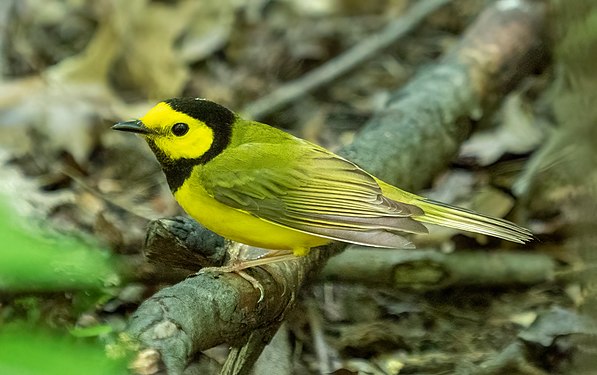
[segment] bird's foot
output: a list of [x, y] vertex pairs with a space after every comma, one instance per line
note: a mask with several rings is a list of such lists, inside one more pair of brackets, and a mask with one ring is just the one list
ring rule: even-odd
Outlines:
[[225, 266], [215, 267], [206, 267], [201, 269], [198, 273], [212, 273], [219, 274], [232, 272], [237, 274], [250, 283], [256, 289], [260, 291], [260, 297], [258, 301], [260, 303], [263, 299], [265, 294], [265, 290], [261, 282], [243, 270], [248, 268], [270, 264], [285, 261], [292, 260], [298, 258], [290, 251], [272, 251], [260, 258], [249, 260], [242, 260], [237, 257], [233, 257], [231, 264]]

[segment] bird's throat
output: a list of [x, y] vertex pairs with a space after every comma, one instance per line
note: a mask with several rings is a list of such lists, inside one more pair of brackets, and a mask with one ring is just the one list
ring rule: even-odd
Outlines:
[[169, 186], [172, 193], [174, 194], [183, 184], [191, 175], [194, 167], [199, 164], [198, 159], [180, 159], [172, 163], [166, 164], [162, 164], [162, 169], [166, 177]]
[[160, 164], [165, 175], [170, 189], [173, 194], [182, 186], [186, 179], [190, 177], [193, 169], [196, 165], [201, 164], [201, 158], [191, 159], [185, 158], [174, 160], [165, 155], [163, 151], [156, 147], [155, 143], [151, 139], [147, 139], [147, 143], [155, 155]]

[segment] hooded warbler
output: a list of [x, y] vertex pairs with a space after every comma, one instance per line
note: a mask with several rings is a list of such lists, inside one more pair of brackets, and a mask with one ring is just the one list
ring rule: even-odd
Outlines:
[[175, 199], [189, 215], [209, 229], [231, 240], [258, 247], [277, 250], [292, 250], [295, 256], [306, 255], [311, 248], [329, 243], [333, 240], [376, 247], [403, 248], [414, 247], [404, 234], [428, 232], [424, 222], [492, 236], [523, 244], [533, 238], [530, 231], [511, 222], [427, 199], [402, 190], [378, 179], [351, 162], [317, 145], [265, 124], [244, 119], [221, 105], [199, 98], [174, 98], [159, 103], [140, 119], [117, 123], [112, 129], [136, 133], [144, 137], [160, 164]]

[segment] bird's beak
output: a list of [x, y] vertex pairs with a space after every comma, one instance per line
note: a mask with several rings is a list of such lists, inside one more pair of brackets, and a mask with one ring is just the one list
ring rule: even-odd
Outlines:
[[144, 135], [152, 134], [152, 131], [145, 126], [140, 120], [129, 120], [131, 121], [120, 122], [112, 126], [112, 129], [115, 130], [130, 132], [136, 133]]

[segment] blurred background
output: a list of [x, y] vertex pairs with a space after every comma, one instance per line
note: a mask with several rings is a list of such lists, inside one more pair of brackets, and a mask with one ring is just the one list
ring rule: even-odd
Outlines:
[[[135, 344], [123, 335], [128, 317], [140, 303], [168, 282], [139, 275], [145, 264], [141, 251], [149, 220], [183, 214], [172, 197], [154, 157], [141, 139], [110, 131], [112, 123], [140, 116], [158, 101], [176, 96], [196, 96], [211, 99], [243, 114], [278, 127], [333, 150], [350, 143], [361, 126], [382, 107], [390, 95], [452, 48], [480, 12], [494, 2], [489, 0], [455, 0], [431, 13], [389, 47], [371, 55], [354, 69], [285, 104], [256, 109], [257, 100], [329, 62], [407, 13], [419, 1], [287, 0], [152, 1], [147, 0], [1, 0], [0, 5], [0, 348], [0, 374], [126, 373]], [[497, 363], [491, 373], [593, 373], [594, 325], [587, 319], [595, 313], [593, 271], [595, 257], [597, 109], [597, 8], [591, 0], [545, 0], [548, 12], [543, 40], [549, 52], [534, 73], [522, 81], [475, 124], [475, 133], [464, 143], [456, 160], [420, 194], [513, 220], [530, 227], [540, 240], [529, 245], [524, 258], [508, 258], [520, 267], [484, 284], [469, 280], [428, 286], [379, 287], [365, 277], [360, 284], [347, 284], [324, 278], [301, 296], [301, 303], [284, 328], [285, 344], [276, 347], [289, 358], [288, 373], [388, 374], [409, 373], [476, 373], [482, 363]], [[486, 255], [508, 253], [511, 245], [439, 228], [426, 237], [415, 238], [416, 245], [441, 255], [475, 249]], [[519, 361], [498, 363], [508, 347], [524, 341], [525, 349]], [[225, 359], [225, 347], [207, 352], [215, 367]], [[489, 258], [472, 259], [471, 269], [487, 263]], [[526, 269], [535, 276], [524, 280]]]

